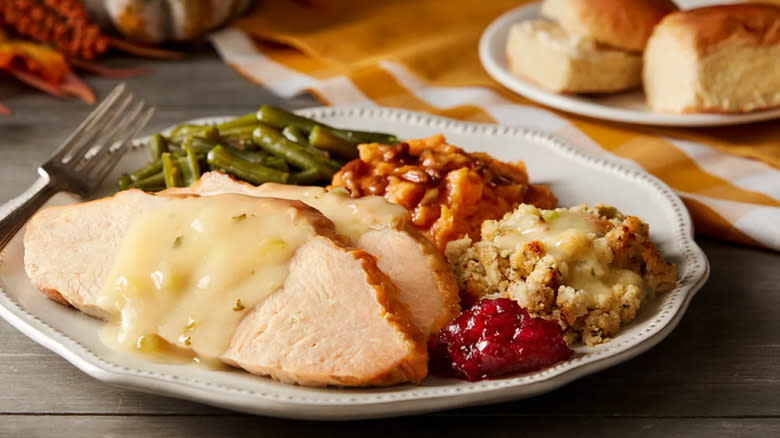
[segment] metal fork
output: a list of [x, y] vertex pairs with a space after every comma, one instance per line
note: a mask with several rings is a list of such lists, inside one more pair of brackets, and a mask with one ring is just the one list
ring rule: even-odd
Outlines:
[[93, 192], [101, 183], [129, 148], [131, 141], [146, 124], [154, 113], [154, 107], [148, 106], [142, 101], [137, 102], [132, 93], [125, 92], [125, 84], [120, 84], [99, 104], [60, 147], [38, 168], [39, 178], [32, 186], [23, 193], [0, 207], [0, 249], [1, 251], [34, 213], [38, 210], [56, 193], [65, 191], [84, 197]]

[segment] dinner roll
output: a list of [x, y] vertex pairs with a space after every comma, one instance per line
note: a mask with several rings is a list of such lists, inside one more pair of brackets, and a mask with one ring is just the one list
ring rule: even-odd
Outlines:
[[670, 0], [544, 0], [542, 7], [542, 15], [558, 22], [569, 33], [578, 36], [587, 36], [601, 43], [626, 50], [641, 51], [645, 48], [646, 43], [652, 32], [653, 28], [665, 15], [678, 9], [676, 5]]
[[512, 26], [507, 44], [507, 54], [509, 67], [513, 74], [531, 81], [551, 91], [558, 92], [582, 93], [612, 92], [641, 86], [642, 54], [601, 46], [590, 38], [576, 37], [569, 34], [558, 24], [545, 20], [533, 20], [519, 23]]
[[662, 20], [651, 36], [645, 54], [643, 76], [648, 103], [654, 110], [677, 113], [700, 112], [744, 112], [780, 106], [780, 7], [760, 4], [735, 4], [709, 7], [672, 13]]

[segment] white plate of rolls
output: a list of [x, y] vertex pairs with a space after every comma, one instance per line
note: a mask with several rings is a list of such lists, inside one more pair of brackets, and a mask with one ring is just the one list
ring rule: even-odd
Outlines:
[[497, 81], [511, 90], [539, 103], [568, 112], [601, 119], [647, 125], [672, 126], [710, 126], [739, 124], [780, 118], [780, 6], [752, 3], [702, 6], [702, 1], [678, 0], [676, 5], [669, 0], [545, 0], [510, 10], [490, 24], [481, 37], [479, 48], [480, 59], [487, 72]]

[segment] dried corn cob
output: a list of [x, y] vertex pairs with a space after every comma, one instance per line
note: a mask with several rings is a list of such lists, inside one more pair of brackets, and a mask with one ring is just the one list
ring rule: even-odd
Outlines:
[[0, 25], [27, 39], [52, 45], [69, 58], [91, 60], [107, 51], [109, 47], [115, 47], [121, 50], [143, 56], [165, 58], [179, 57], [180, 53], [136, 45], [102, 34], [98, 26], [90, 22], [88, 14], [82, 3], [77, 0], [0, 0]]
[[19, 35], [38, 42], [45, 42], [51, 44], [65, 55], [83, 59], [93, 59], [96, 55], [104, 53], [109, 48], [109, 39], [101, 33], [97, 25], [90, 23], [88, 15], [81, 2], [74, 0], [2, 0], [0, 4], [0, 20], [5, 26], [10, 28]]

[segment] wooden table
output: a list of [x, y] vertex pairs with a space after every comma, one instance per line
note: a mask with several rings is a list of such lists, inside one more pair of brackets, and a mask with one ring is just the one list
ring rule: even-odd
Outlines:
[[[247, 416], [198, 404], [121, 389], [95, 381], [0, 320], [0, 436], [19, 437], [46, 436], [218, 436], [299, 435], [308, 433], [331, 437], [347, 433], [396, 436], [413, 432], [467, 436], [559, 435], [592, 437], [613, 436], [780, 436], [780, 258], [777, 254], [705, 239], [699, 240], [712, 265], [712, 275], [672, 334], [652, 350], [628, 362], [580, 380], [550, 394], [515, 402], [400, 419], [345, 423], [318, 423]], [[271, 103], [294, 109], [317, 104], [310, 96], [283, 101], [236, 75], [210, 51], [203, 51], [184, 61], [145, 63], [154, 69], [149, 75], [128, 80], [129, 87], [159, 109], [146, 131], [151, 132], [183, 120], [202, 116], [240, 114], [256, 109], [260, 103]], [[0, 116], [0, 202], [4, 202], [28, 187], [35, 177], [35, 168], [90, 110], [90, 106], [74, 100], [60, 100], [33, 91], [4, 76], [0, 88], [0, 101], [13, 108], [13, 116]], [[103, 97], [117, 81], [90, 77], [87, 82]], [[134, 59], [111, 59], [110, 64], [136, 66], [145, 62]]]

